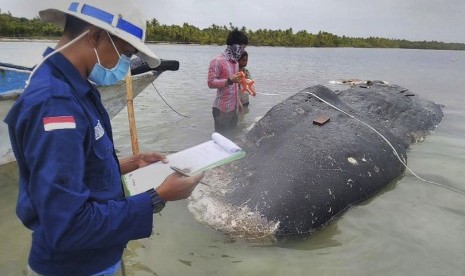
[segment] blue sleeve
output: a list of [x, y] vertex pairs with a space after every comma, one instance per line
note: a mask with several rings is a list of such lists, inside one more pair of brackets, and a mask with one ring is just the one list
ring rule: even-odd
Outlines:
[[[153, 222], [152, 206], [150, 196], [146, 193], [127, 198], [123, 197], [101, 201], [96, 200], [91, 196], [91, 192], [88, 187], [93, 183], [85, 183], [86, 153], [89, 149], [84, 145], [89, 144], [90, 135], [89, 123], [82, 109], [73, 98], [59, 97], [52, 97], [38, 104], [29, 106], [28, 110], [23, 110], [17, 121], [17, 133], [22, 131], [21, 135], [17, 136], [23, 155], [23, 159], [28, 169], [27, 191], [39, 221], [34, 230], [34, 236], [40, 236], [55, 249], [61, 251], [71, 251], [83, 249], [101, 248], [124, 244], [131, 240], [150, 236]], [[64, 116], [74, 119], [75, 125], [63, 125], [64, 129], [45, 130], [46, 118], [54, 118]], [[113, 185], [122, 185], [118, 182]]]

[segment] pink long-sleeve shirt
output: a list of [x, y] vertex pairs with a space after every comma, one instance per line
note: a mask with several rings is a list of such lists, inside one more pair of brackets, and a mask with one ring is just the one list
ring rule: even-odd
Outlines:
[[230, 61], [224, 53], [222, 53], [212, 60], [209, 65], [208, 78], [208, 86], [213, 89], [217, 89], [217, 94], [215, 99], [213, 103], [213, 107], [219, 108], [222, 112], [230, 112], [235, 110], [238, 106], [238, 98], [239, 92], [238, 85], [235, 83], [231, 85], [227, 85], [227, 80], [231, 75], [235, 74], [239, 70], [237, 62]]

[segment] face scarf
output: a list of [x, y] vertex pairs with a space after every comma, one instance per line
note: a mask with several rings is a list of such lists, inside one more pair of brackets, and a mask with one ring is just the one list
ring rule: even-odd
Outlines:
[[119, 57], [118, 63], [116, 64], [114, 68], [110, 69], [104, 67], [100, 64], [100, 60], [97, 52], [95, 48], [94, 49], [97, 59], [98, 63], [95, 64], [88, 78], [91, 81], [98, 85], [108, 86], [115, 84], [119, 81], [123, 79], [127, 74], [130, 66], [130, 58], [125, 55], [120, 55], [111, 37], [107, 31], [107, 33], [114, 48]]
[[246, 48], [238, 44], [234, 44], [232, 45], [228, 45], [225, 51], [225, 55], [227, 56], [229, 60], [236, 62], [239, 60], [245, 49]]

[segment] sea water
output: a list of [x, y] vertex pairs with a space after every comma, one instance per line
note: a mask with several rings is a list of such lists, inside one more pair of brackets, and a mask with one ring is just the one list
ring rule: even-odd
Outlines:
[[[287, 240], [271, 245], [261, 245], [230, 238], [197, 222], [187, 208], [187, 201], [169, 202], [161, 214], [155, 216], [154, 234], [150, 238], [131, 242], [126, 250], [124, 259], [127, 275], [383, 275], [465, 275], [465, 195], [422, 182], [407, 171], [404, 176], [374, 197], [352, 208], [334, 222], [312, 236]], [[444, 118], [435, 131], [422, 142], [411, 146], [408, 152], [408, 165], [422, 178], [465, 190], [465, 92], [465, 52], [391, 49], [313, 48], [246, 47], [249, 54], [249, 69], [256, 82], [257, 91], [267, 93], [251, 98], [248, 113], [241, 116], [239, 126], [241, 132], [276, 104], [308, 86], [322, 84], [334, 90], [341, 90], [346, 88], [331, 81], [352, 79], [367, 80], [382, 80], [405, 87], [417, 95], [444, 105]], [[180, 60], [180, 71], [164, 73], [135, 100], [136, 119], [140, 149], [173, 152], [207, 140], [213, 130], [211, 104], [216, 92], [207, 87], [208, 62], [223, 50], [223, 46], [176, 45], [153, 45], [151, 47], [161, 58]], [[30, 235], [15, 216], [15, 205], [17, 193], [17, 168], [15, 164], [0, 167], [0, 217], [0, 275], [21, 275], [26, 266]], [[0, 61], [31, 67], [40, 60], [40, 53], [52, 42], [0, 42]], [[131, 150], [126, 109], [112, 120], [116, 147], [119, 155], [129, 155]]]

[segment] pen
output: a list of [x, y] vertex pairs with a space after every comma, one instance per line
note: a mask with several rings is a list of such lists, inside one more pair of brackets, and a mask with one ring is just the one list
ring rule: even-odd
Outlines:
[[[189, 177], [193, 175], [190, 174], [185, 172], [179, 168], [174, 166], [170, 166], [171, 169], [179, 173], [184, 176]], [[207, 186], [212, 187], [211, 185], [201, 181], [199, 181], [199, 183]]]

